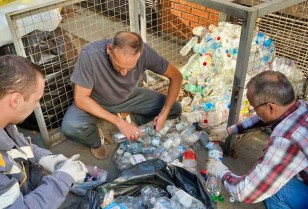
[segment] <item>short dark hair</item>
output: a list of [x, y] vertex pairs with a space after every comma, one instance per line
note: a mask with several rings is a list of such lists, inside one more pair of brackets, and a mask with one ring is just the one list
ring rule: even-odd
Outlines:
[[140, 53], [142, 52], [144, 45], [142, 38], [140, 35], [134, 32], [120, 31], [114, 35], [114, 36], [111, 44], [113, 48], [118, 48], [122, 49], [127, 48], [135, 54]]
[[268, 102], [272, 102], [283, 106], [287, 105], [291, 103], [295, 100], [295, 93], [292, 85], [285, 75], [278, 71], [268, 70], [258, 74], [250, 79], [245, 88], [252, 88], [253, 92], [253, 99], [256, 103], [260, 104]]
[[6, 55], [0, 57], [0, 100], [6, 95], [13, 92], [18, 92], [22, 94], [25, 98], [26, 101], [33, 91], [37, 84], [37, 80], [38, 76], [42, 76], [44, 78], [45, 76], [41, 69], [36, 65], [27, 59], [23, 57], [16, 55]]

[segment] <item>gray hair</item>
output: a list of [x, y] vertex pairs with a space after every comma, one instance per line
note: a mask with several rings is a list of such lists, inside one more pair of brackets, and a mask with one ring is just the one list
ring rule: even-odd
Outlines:
[[143, 49], [144, 45], [143, 41], [140, 35], [134, 32], [132, 32], [120, 31], [115, 34], [112, 40], [112, 44], [111, 42], [112, 48], [116, 48], [125, 49], [125, 48], [129, 49], [129, 51], [133, 52], [133, 54], [141, 53]]
[[0, 99], [1, 99], [8, 94], [14, 92], [18, 92], [22, 94], [25, 98], [26, 101], [32, 93], [34, 88], [37, 84], [37, 77], [40, 76], [45, 77], [41, 69], [36, 65], [27, 59], [23, 57], [15, 55], [6, 55], [1, 57], [0, 58]]
[[253, 92], [253, 99], [256, 103], [260, 104], [270, 102], [280, 105], [284, 106], [292, 103], [295, 99], [295, 93], [292, 85], [285, 75], [280, 72], [271, 70], [267, 70], [258, 74], [250, 79], [245, 88], [252, 88]]

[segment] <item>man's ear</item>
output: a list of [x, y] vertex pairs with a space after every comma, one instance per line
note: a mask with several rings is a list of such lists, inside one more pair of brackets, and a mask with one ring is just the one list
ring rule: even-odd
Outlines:
[[107, 45], [107, 54], [109, 55], [111, 51], [111, 44], [109, 42]]
[[273, 114], [277, 111], [277, 109], [275, 105], [276, 104], [270, 103], [267, 104], [270, 110], [270, 113]]
[[15, 92], [11, 94], [10, 93], [9, 100], [10, 106], [15, 109], [20, 105], [18, 104], [21, 104], [23, 97], [23, 95], [19, 94], [21, 93]]

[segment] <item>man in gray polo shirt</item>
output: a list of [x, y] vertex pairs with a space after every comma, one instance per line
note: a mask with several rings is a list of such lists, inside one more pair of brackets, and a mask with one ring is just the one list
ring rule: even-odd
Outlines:
[[[99, 159], [106, 159], [107, 153], [103, 141], [103, 136], [100, 135], [96, 123], [98, 118], [108, 121], [116, 125], [119, 130], [130, 140], [138, 139], [142, 134], [138, 128], [122, 119], [113, 113], [124, 112], [128, 112], [132, 113], [138, 125], [146, 123], [152, 120], [155, 126], [157, 131], [162, 128], [167, 118], [171, 119], [180, 116], [182, 110], [180, 103], [176, 101], [182, 82], [183, 77], [179, 71], [175, 67], [146, 44], [144, 44], [142, 38], [137, 33], [120, 31], [114, 35], [113, 39], [107, 39], [91, 43], [81, 50], [71, 80], [75, 84], [74, 93], [74, 102], [65, 115], [62, 124], [62, 131], [65, 136], [70, 139], [84, 144], [90, 147], [93, 155]], [[158, 74], [163, 75], [170, 79], [169, 89], [167, 96], [155, 91], [149, 89], [138, 87], [138, 83], [142, 80], [145, 70], [150, 70]]]

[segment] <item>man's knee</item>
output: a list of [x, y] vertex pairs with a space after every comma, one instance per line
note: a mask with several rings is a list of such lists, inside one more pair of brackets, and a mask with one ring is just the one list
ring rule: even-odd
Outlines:
[[78, 130], [80, 129], [79, 124], [75, 123], [71, 121], [64, 120], [62, 121], [61, 130], [65, 137], [67, 137], [69, 139], [77, 140], [82, 137], [81, 134], [82, 132]]

